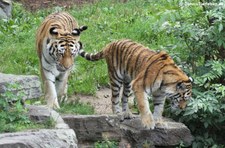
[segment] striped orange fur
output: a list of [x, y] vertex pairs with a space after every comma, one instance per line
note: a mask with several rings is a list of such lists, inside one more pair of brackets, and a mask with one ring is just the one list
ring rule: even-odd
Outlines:
[[47, 105], [52, 108], [59, 108], [58, 98], [67, 100], [67, 80], [70, 72], [73, 67], [74, 59], [82, 45], [80, 41], [80, 33], [88, 27], [84, 26], [79, 27], [77, 21], [71, 15], [66, 12], [57, 12], [59, 13], [54, 13], [47, 16], [40, 26], [37, 31], [36, 38], [36, 46], [39, 59], [40, 63], [40, 68], [43, 84], [44, 84], [45, 98], [47, 101]]
[[[143, 125], [148, 128], [155, 129], [155, 123], [162, 123], [162, 114], [164, 107], [165, 98], [171, 100], [172, 107], [185, 108], [187, 100], [191, 97], [192, 88], [191, 79], [178, 67], [176, 65], [169, 55], [164, 51], [157, 52], [149, 49], [140, 44], [127, 39], [117, 41], [113, 42], [104, 47], [103, 50], [95, 54], [90, 54], [86, 52], [82, 49], [79, 54], [86, 59], [92, 61], [96, 61], [101, 59], [105, 59], [107, 63], [112, 93], [112, 109], [114, 113], [119, 113], [121, 112], [119, 104], [120, 101], [119, 96], [120, 90], [123, 85], [122, 104], [122, 113], [124, 118], [131, 118], [132, 116], [129, 110], [128, 103], [128, 97], [132, 88], [134, 94], [137, 100], [138, 106], [140, 112]], [[153, 115], [149, 108], [148, 95], [152, 95], [154, 106], [154, 112]]]

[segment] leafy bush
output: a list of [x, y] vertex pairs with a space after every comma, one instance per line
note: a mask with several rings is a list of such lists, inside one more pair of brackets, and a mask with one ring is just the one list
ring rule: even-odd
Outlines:
[[25, 108], [23, 99], [25, 94], [22, 92], [15, 93], [14, 91], [19, 89], [20, 85], [16, 83], [10, 83], [6, 88], [7, 91], [4, 93], [0, 95], [0, 133], [5, 132], [13, 132], [20, 131], [26, 129], [48, 128], [52, 128], [54, 126], [55, 122], [51, 118], [40, 124], [41, 123], [36, 123], [30, 120], [27, 108]]
[[185, 43], [185, 53], [182, 57], [187, 59], [187, 63], [182, 63], [186, 72], [192, 75], [194, 79], [193, 90], [193, 98], [188, 105], [187, 109], [184, 111], [177, 111], [176, 114], [180, 122], [184, 122], [191, 130], [192, 134], [196, 137], [192, 147], [224, 147], [220, 144], [224, 144], [223, 140], [222, 140], [225, 134], [224, 130], [225, 116], [225, 53], [225, 46], [224, 33], [225, 17], [224, 0], [220, 1], [213, 1], [210, 3], [202, 0], [198, 1], [190, 1], [185, 1], [185, 4], [177, 3], [182, 9], [178, 9], [179, 15], [171, 14], [176, 19], [168, 21], [168, 25], [165, 27], [169, 33], [177, 37], [178, 43]]
[[12, 132], [18, 130], [18, 128], [21, 128], [17, 125], [21, 124], [23, 129], [24, 125], [25, 127], [30, 125], [31, 123], [28, 116], [26, 115], [27, 111], [22, 104], [22, 99], [24, 96], [24, 94], [22, 93], [14, 94], [10, 91], [12, 90], [19, 87], [17, 84], [13, 84], [9, 85], [6, 92], [0, 96], [0, 132]]

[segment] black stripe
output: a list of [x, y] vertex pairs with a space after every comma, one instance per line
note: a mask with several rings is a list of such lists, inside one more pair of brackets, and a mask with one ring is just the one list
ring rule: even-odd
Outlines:
[[84, 56], [86, 52], [82, 49], [79, 51], [79, 55], [83, 57], [84, 58], [86, 57]]
[[[126, 71], [129, 72], [129, 68], [132, 68], [132, 66], [137, 66], [135, 65], [129, 66], [130, 64], [130, 60], [134, 57], [132, 55], [136, 50], [142, 48], [140, 47], [144, 47], [142, 45], [138, 45], [132, 50], [131, 51], [133, 52], [129, 53], [129, 57], [128, 55], [129, 58], [127, 60]], [[131, 77], [133, 74], [133, 70], [131, 70], [130, 73]]]
[[50, 43], [50, 39], [48, 38], [47, 37], [46, 44], [49, 44]]
[[123, 42], [119, 42], [121, 43], [115, 45], [116, 47], [116, 56], [115, 54], [116, 58], [116, 64], [118, 67], [119, 69], [119, 60], [121, 60], [118, 55], [119, 55], [119, 51], [121, 55], [121, 50], [120, 52], [121, 48], [120, 45], [124, 43]]
[[127, 98], [131, 95], [128, 93], [129, 94], [125, 94], [123, 91], [123, 96], [127, 97]]
[[119, 101], [117, 102], [112, 101], [113, 106], [114, 105], [118, 105], [119, 103]]
[[56, 82], [49, 79], [45, 79], [52, 82], [53, 83], [54, 83]]
[[[146, 84], [146, 79], [148, 70], [152, 64], [151, 62], [146, 69], [144, 76], [144, 85], [143, 86], [145, 91], [146, 86], [145, 82]], [[155, 56], [159, 54], [154, 54], [152, 55], [150, 56], [152, 57], [149, 57], [148, 61], [151, 59], [153, 59], [151, 58]]]
[[91, 61], [91, 57], [90, 54], [87, 54], [85, 57], [86, 59]]
[[178, 83], [177, 81], [175, 82], [167, 83], [163, 83], [164, 86], [169, 85], [175, 84]]
[[154, 106], [162, 105], [164, 103], [154, 103]]
[[[156, 76], [153, 82], [153, 86], [155, 84], [155, 80], [156, 81], [161, 70], [165, 67], [171, 65], [175, 65], [173, 64], [164, 64], [158, 71]], [[161, 87], [161, 86], [160, 85], [160, 87]]]
[[116, 98], [119, 97], [119, 92], [116, 93], [118, 94], [112, 94], [112, 97]]
[[135, 64], [136, 66], [138, 62], [140, 57], [141, 57], [141, 54], [147, 50], [144, 49], [140, 52], [139, 53], [137, 56]]
[[[137, 44], [135, 42], [131, 43], [126, 49], [125, 47], [126, 50], [123, 57], [123, 61], [125, 61], [127, 60], [124, 58], [128, 57], [126, 56], [129, 55], [129, 53], [133, 50], [129, 50], [131, 47], [132, 46]], [[125, 66], [125, 62], [124, 63], [124, 69], [126, 65]]]
[[[118, 88], [119, 90], [120, 88], [120, 86], [119, 86], [115, 83], [111, 81], [110, 85], [111, 83], [111, 86]], [[113, 88], [111, 88], [111, 89], [112, 89]], [[117, 91], [117, 90], [116, 89], [116, 91]]]
[[115, 81], [116, 80], [120, 83], [122, 84], [123, 83], [123, 79], [119, 77], [116, 71], [114, 69], [114, 72], [112, 76], [115, 76], [113, 77]]
[[[169, 57], [168, 56], [167, 54], [165, 54], [161, 55], [161, 56], [150, 63], [147, 68], [144, 75], [144, 90], [146, 87], [145, 80], [146, 80], [149, 68], [154, 64], [159, 61], [165, 60]], [[152, 55], [151, 59], [153, 57]], [[159, 54], [154, 54], [157, 55]], [[149, 59], [148, 60], [149, 62]], [[151, 89], [151, 86], [150, 87]]]
[[54, 76], [55, 76], [52, 71], [49, 70], [42, 66], [42, 68], [46, 71], [50, 73]]
[[47, 63], [48, 64], [53, 66], [47, 59], [44, 55], [43, 51], [42, 53], [42, 56]]
[[127, 99], [125, 102], [123, 99], [122, 103], [128, 103]]
[[[122, 66], [123, 68], [124, 69], [124, 66], [121, 65], [123, 65], [124, 61], [123, 57], [124, 53], [124, 50], [127, 48], [123, 47], [128, 43], [126, 41], [121, 47], [120, 61], [120, 65], [119, 66], [120, 72], [122, 72]], [[124, 75], [124, 70], [123, 72]]]

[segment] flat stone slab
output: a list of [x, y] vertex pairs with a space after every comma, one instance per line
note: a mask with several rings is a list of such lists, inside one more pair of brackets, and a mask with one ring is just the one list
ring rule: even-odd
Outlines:
[[10, 133], [0, 134], [0, 147], [3, 148], [77, 148], [76, 140], [76, 136], [73, 130], [71, 129], [39, 129], [41, 130], [25, 132]]
[[26, 105], [26, 107], [28, 110], [28, 114], [31, 120], [32, 120], [38, 123], [44, 123], [50, 119], [54, 121], [55, 123], [55, 127], [53, 128], [60, 129], [66, 129], [70, 127], [64, 122], [64, 121], [60, 115], [56, 111], [49, 108], [43, 105], [35, 106], [37, 105]]
[[0, 95], [3, 94], [8, 91], [12, 92], [15, 96], [16, 95], [22, 94], [23, 99], [29, 99], [38, 98], [42, 96], [41, 86], [41, 82], [39, 81], [39, 77], [34, 75], [20, 75], [6, 74], [0, 73]]
[[135, 116], [135, 118], [121, 122], [119, 117], [115, 115], [82, 115], [78, 116], [70, 115], [66, 115], [62, 117], [66, 123], [75, 131], [77, 136], [78, 142], [88, 143], [105, 140], [126, 141], [127, 144], [133, 147], [143, 147], [147, 145], [154, 147], [155, 146], [163, 146], [167, 147], [176, 146], [183, 142], [186, 146], [190, 146], [193, 140], [192, 136], [189, 129], [182, 123], [175, 122], [169, 119], [164, 119], [164, 122], [168, 125], [165, 127], [157, 127], [153, 130], [144, 129], [142, 126], [141, 121], [139, 116]]

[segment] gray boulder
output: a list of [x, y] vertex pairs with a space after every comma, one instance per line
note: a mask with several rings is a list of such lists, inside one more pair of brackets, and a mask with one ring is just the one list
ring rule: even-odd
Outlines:
[[77, 148], [77, 139], [74, 130], [70, 129], [69, 128], [67, 124], [65, 124], [63, 120], [59, 114], [55, 111], [47, 107], [43, 106], [27, 105], [29, 117], [34, 121], [38, 123], [45, 123], [51, 119], [55, 126], [51, 127], [55, 129], [40, 129], [24, 131], [25, 132], [10, 133], [0, 134], [0, 148], [65, 148]]
[[71, 129], [40, 129], [40, 130], [25, 132], [10, 133], [0, 134], [0, 147], [3, 148], [65, 148], [77, 148], [77, 144], [75, 143], [76, 137], [76, 136], [73, 130]]
[[12, 5], [12, 1], [10, 0], [0, 0], [0, 19], [5, 18], [10, 18], [11, 16]]
[[142, 128], [141, 123], [140, 117], [136, 115], [135, 119], [125, 120], [121, 122], [119, 117], [114, 115], [94, 115], [76, 116], [68, 115], [63, 117], [64, 121], [75, 131], [80, 145], [85, 146], [81, 144], [87, 143], [92, 144], [97, 141], [107, 140], [111, 140], [120, 141], [120, 147], [125, 147], [129, 146], [136, 147], [152, 147], [156, 146], [171, 147], [178, 146], [181, 142], [187, 146], [190, 146], [193, 140], [193, 138], [189, 130], [184, 124], [175, 122], [173, 120], [164, 118], [164, 122], [168, 125], [165, 127], [159, 126], [153, 130], [149, 130]]
[[64, 121], [60, 115], [56, 111], [49, 108], [43, 105], [43, 106], [30, 105], [26, 105], [26, 108], [28, 108], [28, 112], [30, 119], [38, 123], [44, 123], [50, 119], [55, 123], [55, 127], [53, 128], [60, 129], [66, 129], [70, 127], [64, 122]]
[[[39, 78], [38, 76], [30, 75], [20, 75], [6, 74], [0, 73], [0, 95], [5, 93], [5, 92], [9, 91], [15, 95], [23, 94], [22, 97], [24, 99], [29, 99], [38, 98], [42, 96], [41, 85], [41, 81], [40, 83]], [[12, 86], [15, 85], [16, 83], [16, 86]]]

